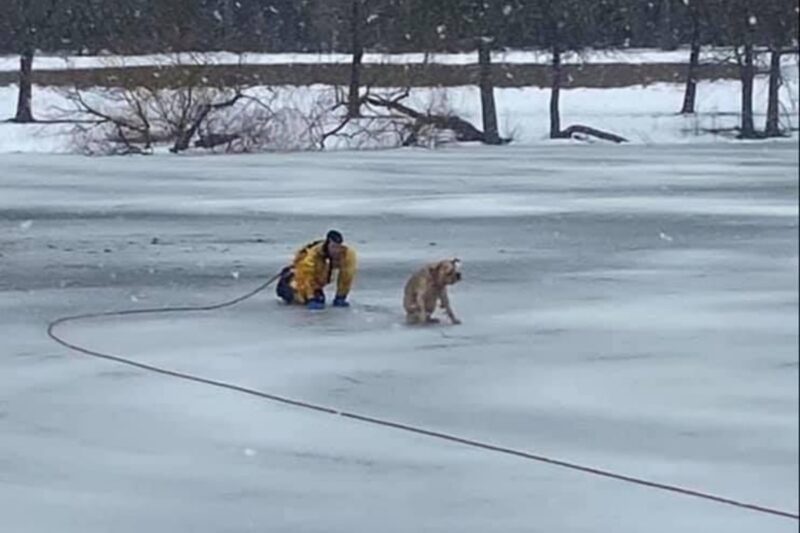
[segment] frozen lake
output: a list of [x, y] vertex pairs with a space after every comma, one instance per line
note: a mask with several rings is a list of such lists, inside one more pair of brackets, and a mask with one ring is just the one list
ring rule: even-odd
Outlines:
[[[271, 290], [233, 308], [212, 313], [100, 319], [66, 325], [59, 331], [71, 342], [275, 394], [798, 513], [798, 157], [796, 143], [645, 146], [568, 145], [380, 152], [201, 157], [84, 158], [76, 156], [0, 155], [0, 517], [9, 532], [274, 531], [311, 532], [387, 531], [473, 532], [795, 532], [799, 522], [279, 404], [77, 355], [46, 338], [47, 322], [63, 315], [126, 308], [215, 303], [249, 291], [286, 263], [296, 247], [337, 227], [360, 254], [360, 269], [350, 309], [312, 313], [278, 304]], [[403, 326], [400, 303], [404, 281], [421, 263], [454, 256], [463, 259], [464, 280], [449, 293], [463, 326], [414, 329]]]

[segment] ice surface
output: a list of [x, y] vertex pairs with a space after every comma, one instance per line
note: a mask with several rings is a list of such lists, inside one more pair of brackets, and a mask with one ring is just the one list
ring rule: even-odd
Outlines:
[[[798, 158], [795, 146], [781, 144], [515, 147], [256, 156], [88, 158], [69, 156], [0, 155], [0, 510], [4, 530], [25, 532], [292, 531], [796, 532], [798, 522], [578, 473], [166, 378], [71, 353], [46, 339], [47, 321], [66, 314], [124, 308], [213, 303], [249, 291], [284, 264], [298, 245], [336, 226], [359, 251], [361, 265], [350, 309], [315, 314], [278, 304], [271, 291], [234, 308], [213, 313], [100, 319], [67, 325], [60, 331], [69, 341], [260, 390], [787, 510], [798, 511]], [[451, 256], [462, 257], [465, 280], [450, 292], [463, 326], [411, 329], [402, 325], [401, 294], [406, 277], [423, 262]]]

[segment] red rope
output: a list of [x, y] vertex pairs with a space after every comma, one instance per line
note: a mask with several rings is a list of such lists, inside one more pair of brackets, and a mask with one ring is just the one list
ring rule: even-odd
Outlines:
[[68, 342], [54, 333], [57, 327], [66, 323], [91, 318], [147, 314], [204, 311], [210, 311], [232, 306], [256, 295], [278, 279], [278, 275], [243, 296], [218, 304], [203, 306], [190, 306], [129, 310], [68, 316], [57, 319], [48, 325], [47, 333], [50, 338], [62, 346], [83, 354], [138, 368], [146, 371], [202, 384], [221, 388], [267, 400], [381, 426], [392, 428], [485, 450], [509, 455], [625, 482], [702, 499], [762, 513], [800, 520], [800, 514], [732, 499], [701, 491], [649, 480], [570, 462], [524, 451], [470, 439], [379, 418], [342, 411], [330, 407], [280, 396], [226, 382], [150, 365], [120, 356], [96, 351]]

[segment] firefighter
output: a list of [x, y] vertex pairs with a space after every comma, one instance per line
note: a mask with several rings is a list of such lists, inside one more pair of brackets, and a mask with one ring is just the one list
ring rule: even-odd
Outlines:
[[337, 307], [349, 307], [348, 297], [356, 271], [356, 255], [353, 249], [343, 243], [344, 239], [340, 231], [330, 230], [325, 239], [312, 242], [301, 248], [295, 255], [292, 265], [285, 267], [281, 272], [276, 291], [278, 296], [288, 304], [301, 304], [312, 310], [324, 309], [326, 300], [323, 288], [332, 282], [333, 270], [337, 270], [336, 291], [332, 306]]

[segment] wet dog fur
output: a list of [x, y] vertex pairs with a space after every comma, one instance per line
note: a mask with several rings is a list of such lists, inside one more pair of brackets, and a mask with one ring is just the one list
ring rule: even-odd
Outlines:
[[462, 275], [458, 268], [460, 261], [456, 259], [450, 259], [427, 265], [412, 275], [406, 284], [404, 292], [404, 306], [408, 324], [424, 324], [439, 323], [438, 319], [431, 317], [439, 304], [453, 324], [461, 324], [460, 320], [456, 317], [451, 307], [446, 287], [461, 281]]

